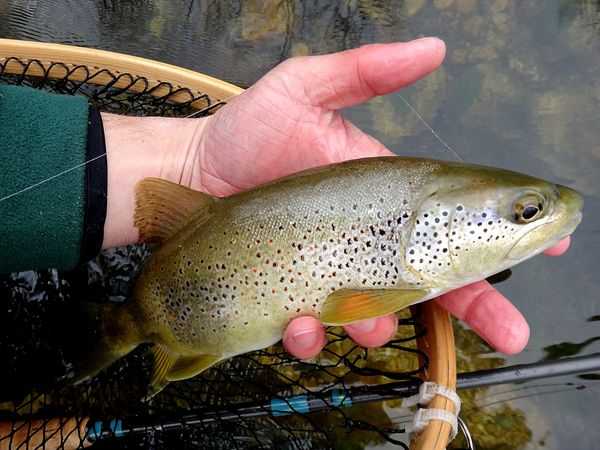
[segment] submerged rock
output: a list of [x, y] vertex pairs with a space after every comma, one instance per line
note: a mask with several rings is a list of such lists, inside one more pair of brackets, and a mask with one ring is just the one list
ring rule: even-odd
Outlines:
[[597, 131], [598, 116], [600, 118], [600, 92], [589, 87], [579, 86], [570, 86], [539, 94], [533, 98], [531, 111], [532, 123], [543, 146], [543, 154], [539, 155], [544, 162], [552, 167], [557, 175], [567, 179], [573, 187], [585, 193], [596, 196], [600, 196], [600, 185], [588, 181], [597, 177], [597, 169], [600, 165], [600, 141]]

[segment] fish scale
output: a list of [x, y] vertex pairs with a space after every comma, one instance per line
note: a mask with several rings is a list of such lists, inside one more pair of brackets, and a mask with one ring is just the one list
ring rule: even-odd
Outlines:
[[132, 297], [100, 319], [100, 328], [113, 333], [104, 337], [105, 365], [144, 342], [154, 343], [156, 360], [150, 393], [156, 393], [168, 382], [192, 376], [228, 357], [268, 346], [280, 340], [286, 325], [295, 317], [310, 315], [327, 324], [346, 324], [391, 313], [418, 301], [422, 301], [500, 271], [547, 248], [572, 232], [581, 219], [582, 200], [573, 190], [521, 174], [500, 169], [415, 158], [386, 157], [357, 160], [306, 171], [226, 198], [216, 199], [161, 180], [145, 180], [138, 185], [136, 221], [141, 237], [162, 242], [140, 271]]

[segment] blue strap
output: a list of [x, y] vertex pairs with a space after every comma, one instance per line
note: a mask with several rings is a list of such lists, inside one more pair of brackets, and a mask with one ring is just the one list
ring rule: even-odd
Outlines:
[[348, 407], [352, 406], [352, 401], [350, 397], [346, 391], [341, 389], [335, 389], [332, 391], [331, 400], [333, 407]]
[[87, 437], [88, 440], [93, 442], [97, 440], [101, 435], [102, 431], [102, 421], [96, 421], [90, 429], [88, 430]]
[[310, 411], [309, 406], [308, 399], [306, 395], [300, 395], [287, 398], [273, 398], [271, 401], [271, 411], [274, 416], [281, 416], [293, 413], [306, 413]]
[[[96, 441], [101, 437], [103, 430], [103, 421], [96, 421], [88, 431], [87, 435], [87, 439], [92, 442]], [[112, 419], [108, 426], [108, 430], [114, 433], [115, 437], [123, 437], [124, 433], [122, 427], [122, 420], [118, 419]]]
[[119, 419], [112, 419], [110, 423], [109, 429], [114, 433], [115, 437], [120, 437], [124, 436], [124, 434], [122, 428], [122, 421]]
[[[307, 396], [305, 395], [299, 395], [286, 398], [279, 397], [271, 399], [271, 411], [274, 416], [281, 416], [299, 412], [301, 414], [310, 412], [310, 408]], [[342, 389], [333, 389], [331, 395], [331, 404], [335, 407], [347, 407], [352, 406], [352, 401], [347, 392]]]

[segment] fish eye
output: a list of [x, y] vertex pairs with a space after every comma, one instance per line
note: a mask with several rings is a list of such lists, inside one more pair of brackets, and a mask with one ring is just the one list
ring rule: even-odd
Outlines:
[[533, 221], [540, 217], [544, 209], [543, 201], [535, 196], [530, 195], [517, 201], [514, 206], [514, 218], [515, 222], [522, 223], [528, 223]]
[[539, 208], [531, 205], [530, 205], [528, 206], [527, 206], [523, 209], [522, 214], [523, 219], [528, 220], [533, 219], [538, 212], [539, 212]]

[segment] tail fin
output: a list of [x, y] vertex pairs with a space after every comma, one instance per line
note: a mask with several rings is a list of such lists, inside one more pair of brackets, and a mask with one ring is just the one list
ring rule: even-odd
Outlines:
[[62, 317], [64, 340], [64, 354], [67, 364], [71, 366], [68, 377], [70, 383], [80, 383], [94, 376], [107, 367], [130, 352], [139, 344], [131, 332], [131, 324], [124, 305], [111, 303], [87, 303], [83, 302], [73, 307], [68, 317]]

